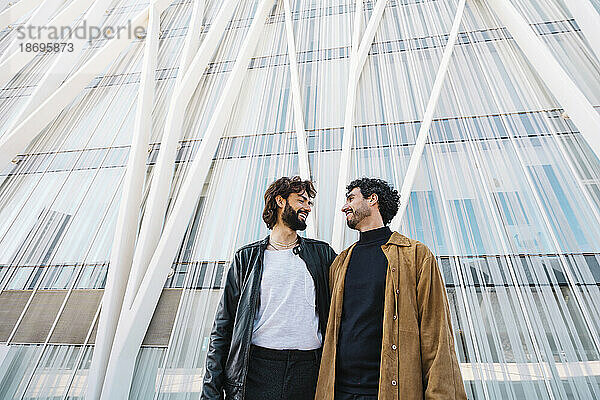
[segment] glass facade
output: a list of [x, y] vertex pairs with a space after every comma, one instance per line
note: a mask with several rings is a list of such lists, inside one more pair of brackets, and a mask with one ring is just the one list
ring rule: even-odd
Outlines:
[[[484, 0], [467, 2], [457, 41], [400, 232], [425, 243], [436, 254], [447, 287], [459, 360], [469, 399], [600, 399], [600, 160]], [[82, 399], [85, 393], [129, 150], [131, 146], [144, 47], [144, 39], [133, 41], [106, 71], [91, 82], [0, 175], [0, 399]], [[278, 176], [299, 174], [283, 2], [274, 2], [186, 233], [138, 356], [129, 399], [199, 399], [210, 328], [223, 284], [223, 278], [235, 249], [269, 233], [261, 219], [264, 190]], [[354, 135], [349, 177], [378, 176], [401, 187], [457, 7], [458, 0], [388, 0], [358, 84], [353, 132], [343, 132], [356, 2], [352, 0], [291, 0], [309, 164], [318, 191], [314, 209], [317, 238], [331, 242], [343, 135]], [[251, 23], [258, 1], [241, 0], [212, 60], [187, 107], [170, 190], [170, 204], [177, 198]], [[600, 111], [600, 64], [564, 0], [517, 0], [513, 3], [596, 110]], [[195, 0], [177, 0], [162, 13], [145, 197], [158, 153]], [[41, 74], [56, 55], [39, 54], [0, 91], [0, 138], [10, 133], [11, 122], [40, 81]], [[106, 12], [102, 23], [116, 25], [148, 6], [145, 0], [116, 0]], [[202, 22], [204, 39], [223, 1], [207, 0]], [[15, 36], [14, 27], [27, 22], [28, 16], [0, 32], [0, 50], [4, 53]], [[80, 66], [107, 43], [100, 38], [89, 45], [76, 65]], [[363, 28], [372, 14], [376, 1], [364, 1]], [[355, 233], [344, 229], [345, 246], [358, 239]], [[10, 5], [0, 0], [0, 11]], [[599, 1], [589, 0], [600, 11]]]

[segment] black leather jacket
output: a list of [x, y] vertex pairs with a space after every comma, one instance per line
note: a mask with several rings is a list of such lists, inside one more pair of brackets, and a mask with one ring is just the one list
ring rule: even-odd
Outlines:
[[[245, 395], [245, 384], [248, 367], [249, 353], [254, 323], [255, 315], [259, 308], [260, 288], [263, 266], [264, 252], [267, 246], [269, 237], [262, 240], [245, 246], [237, 250], [227, 275], [223, 294], [217, 309], [206, 360], [206, 369], [204, 377], [201, 399], [206, 400], [224, 399], [224, 394], [228, 400], [243, 400]], [[327, 243], [299, 236], [299, 241], [294, 250], [306, 264], [314, 282], [316, 297], [316, 306], [319, 317], [319, 325], [323, 339], [325, 338], [326, 326], [329, 311], [330, 295], [328, 280], [329, 267], [337, 255]]]

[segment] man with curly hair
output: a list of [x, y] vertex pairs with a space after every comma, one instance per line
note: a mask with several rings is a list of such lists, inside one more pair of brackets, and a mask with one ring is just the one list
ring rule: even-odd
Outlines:
[[434, 400], [467, 399], [455, 351], [450, 314], [444, 284], [434, 256], [424, 244], [391, 231], [388, 225], [399, 209], [399, 194], [388, 183], [380, 179], [363, 178], [351, 182], [347, 187], [346, 202], [341, 211], [345, 213], [348, 227], [360, 231], [360, 239], [337, 257], [331, 266], [329, 276], [332, 295], [329, 317], [317, 387], [316, 400]]

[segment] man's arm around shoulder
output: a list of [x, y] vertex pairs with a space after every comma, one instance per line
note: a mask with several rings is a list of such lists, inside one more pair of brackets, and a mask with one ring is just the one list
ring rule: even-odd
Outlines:
[[329, 269], [337, 256], [337, 254], [332, 247], [328, 244], [326, 244], [327, 248], [326, 254], [326, 264], [328, 268]]

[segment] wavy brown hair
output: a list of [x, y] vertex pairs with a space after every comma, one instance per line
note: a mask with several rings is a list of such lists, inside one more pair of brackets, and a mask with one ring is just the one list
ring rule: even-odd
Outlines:
[[298, 175], [291, 178], [287, 177], [282, 177], [273, 182], [268, 188], [264, 194], [265, 206], [263, 212], [262, 217], [268, 228], [272, 229], [275, 225], [277, 221], [277, 214], [278, 206], [275, 198], [279, 195], [284, 199], [287, 199], [291, 193], [306, 193], [309, 197], [313, 198], [317, 195], [312, 180], [302, 180]]

